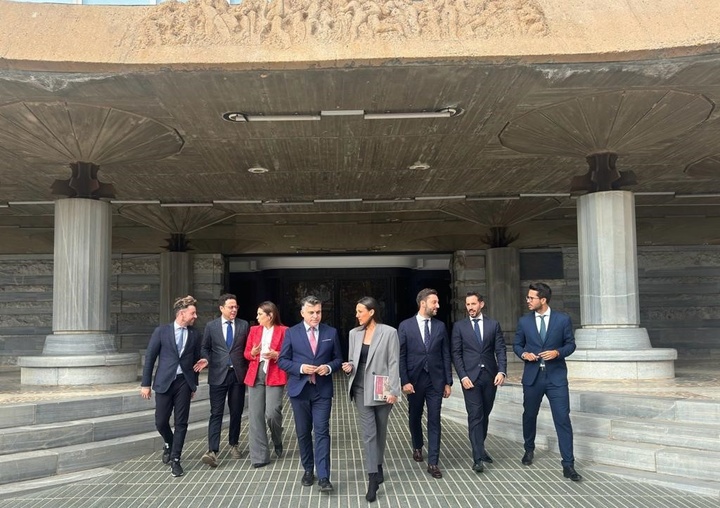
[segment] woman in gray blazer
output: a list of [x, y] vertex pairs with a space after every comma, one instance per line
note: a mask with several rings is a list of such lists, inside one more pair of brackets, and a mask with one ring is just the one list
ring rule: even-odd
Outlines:
[[373, 297], [362, 297], [356, 305], [356, 317], [360, 325], [349, 332], [349, 361], [342, 364], [343, 371], [349, 375], [349, 397], [355, 400], [365, 448], [365, 461], [369, 479], [366, 501], [372, 502], [376, 500], [376, 495], [379, 485], [384, 482], [383, 465], [387, 434], [388, 420], [392, 407], [401, 393], [399, 370], [399, 341], [396, 329], [379, 322], [379, 305]]

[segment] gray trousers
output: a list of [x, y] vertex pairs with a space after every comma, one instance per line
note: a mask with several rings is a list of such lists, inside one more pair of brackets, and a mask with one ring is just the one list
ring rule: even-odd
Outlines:
[[267, 430], [269, 429], [274, 446], [282, 445], [282, 410], [284, 386], [265, 386], [266, 375], [260, 365], [254, 387], [248, 387], [249, 421], [249, 438], [250, 460], [252, 464], [270, 462], [270, 452], [268, 444]]
[[365, 462], [367, 473], [378, 473], [378, 465], [383, 465], [386, 445], [388, 424], [389, 416], [393, 406], [392, 404], [384, 404], [376, 406], [364, 406], [364, 391], [363, 387], [355, 384], [353, 388], [353, 396], [357, 407], [359, 420], [365, 451]]

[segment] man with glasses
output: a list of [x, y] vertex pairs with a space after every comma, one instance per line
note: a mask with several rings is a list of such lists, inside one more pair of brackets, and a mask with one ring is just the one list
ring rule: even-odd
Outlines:
[[[156, 360], [158, 364], [152, 388], [156, 393], [155, 416], [155, 426], [164, 440], [162, 463], [171, 465], [171, 476], [178, 477], [184, 474], [180, 461], [187, 430], [190, 404], [198, 385], [198, 375], [193, 366], [200, 360], [201, 340], [199, 333], [192, 326], [197, 318], [196, 300], [190, 295], [177, 299], [174, 305], [176, 317], [174, 322], [157, 327], [152, 334], [146, 353], [141, 385], [141, 397], [151, 399], [151, 382], [153, 370]], [[170, 416], [174, 411], [174, 434], [169, 424]]]
[[550, 309], [549, 304], [552, 292], [549, 286], [543, 283], [530, 284], [526, 300], [530, 312], [519, 319], [513, 348], [516, 355], [524, 361], [524, 367], [522, 379], [523, 389], [523, 432], [525, 453], [521, 463], [528, 466], [532, 464], [534, 457], [537, 417], [543, 397], [547, 395], [557, 435], [564, 477], [578, 482], [583, 478], [574, 470], [573, 441], [573, 433], [570, 418], [570, 408], [567, 369], [565, 358], [573, 353], [576, 347], [571, 320], [567, 314]]
[[241, 421], [245, 403], [245, 387], [244, 380], [248, 367], [248, 363], [244, 356], [244, 352], [250, 323], [244, 320], [236, 318], [238, 310], [236, 295], [226, 293], [219, 297], [219, 309], [222, 315], [206, 324], [202, 342], [202, 357], [196, 368], [197, 372], [209, 366], [208, 380], [211, 411], [208, 427], [208, 450], [200, 460], [212, 468], [217, 467], [223, 416], [226, 400], [230, 415], [228, 439], [232, 459], [240, 459], [239, 439], [241, 428]]

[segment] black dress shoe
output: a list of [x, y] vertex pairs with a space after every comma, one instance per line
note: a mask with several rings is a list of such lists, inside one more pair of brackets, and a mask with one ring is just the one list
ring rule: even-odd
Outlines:
[[582, 476], [578, 473], [576, 471], [573, 466], [568, 466], [570, 467], [563, 467], [563, 476], [572, 480], [577, 482], [582, 480]]
[[382, 484], [384, 481], [384, 476], [383, 467], [380, 463], [380, 465], [378, 465], [377, 477], [377, 481], [378, 485]]
[[413, 452], [413, 457], [414, 461], [419, 462], [423, 462], [424, 460], [423, 456], [422, 449], [414, 449]]
[[438, 479], [442, 478], [442, 473], [437, 465], [428, 465], [427, 472], [434, 478]]
[[314, 482], [315, 478], [313, 472], [311, 471], [305, 471], [303, 475], [301, 480], [301, 484], [304, 486], [312, 486]]
[[365, 497], [368, 502], [373, 502], [376, 500], [376, 496], [378, 489], [379, 485], [377, 481], [377, 477], [378, 473], [369, 473], [369, 477], [368, 490]]
[[171, 450], [169, 445], [165, 444], [163, 448], [162, 459], [162, 463], [166, 465], [170, 463], [170, 454]]
[[484, 467], [483, 462], [482, 460], [478, 461], [475, 461], [472, 467], [473, 471], [480, 473], [484, 471]]
[[485, 453], [482, 458], [482, 461], [488, 463], [493, 463], [493, 460], [491, 456], [488, 455], [490, 454]]
[[534, 451], [532, 450], [527, 450], [521, 460], [522, 464], [528, 466], [532, 464], [534, 456]]
[[171, 462], [171, 473], [173, 477], [178, 477], [183, 476], [184, 472], [179, 460], [177, 459], [176, 459]]
[[283, 453], [283, 446], [282, 444], [278, 444], [274, 446], [274, 449], [275, 453], [278, 458], [282, 457]]
[[266, 462], [258, 463], [254, 463], [251, 465], [255, 468], [259, 468], [264, 467], [270, 464], [270, 462], [268, 461]]
[[320, 492], [330, 492], [334, 490], [334, 488], [328, 478], [321, 478], [318, 483], [319, 487]]

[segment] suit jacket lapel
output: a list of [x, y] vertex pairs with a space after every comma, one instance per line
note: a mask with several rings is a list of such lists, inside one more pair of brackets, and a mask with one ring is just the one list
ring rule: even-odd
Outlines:
[[377, 324], [372, 336], [367, 358], [366, 365], [369, 365], [373, 356], [378, 348], [378, 343], [381, 339], [382, 335], [378, 333], [378, 326]]

